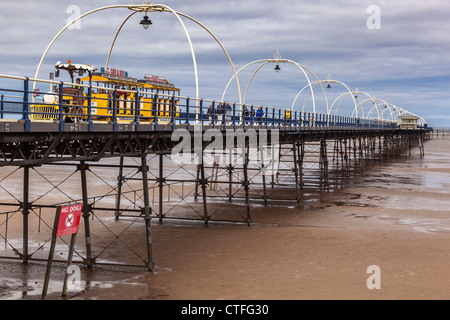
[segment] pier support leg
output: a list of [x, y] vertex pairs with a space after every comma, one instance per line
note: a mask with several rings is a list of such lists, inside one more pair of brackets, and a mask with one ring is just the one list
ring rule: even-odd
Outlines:
[[292, 146], [294, 161], [294, 170], [295, 180], [296, 194], [296, 198], [298, 204], [300, 201], [299, 179], [298, 165], [298, 156], [296, 142], [294, 142]]
[[79, 169], [81, 175], [82, 197], [83, 205], [82, 214], [84, 221], [85, 232], [86, 252], [86, 257], [85, 262], [88, 268], [91, 268], [93, 264], [91, 246], [90, 224], [89, 219], [91, 208], [88, 203], [88, 199], [87, 180], [86, 172], [89, 168], [84, 161], [80, 161]]
[[251, 222], [250, 209], [249, 188], [248, 170], [249, 154], [249, 145], [247, 144], [246, 148], [245, 146], [245, 151], [243, 165], [243, 171], [244, 179], [243, 184], [245, 192], [246, 206], [246, 210], [247, 216], [246, 221], [249, 226]]
[[323, 139], [320, 142], [320, 155], [321, 159], [320, 160], [322, 167], [322, 172], [324, 187], [325, 190], [329, 191], [329, 184], [328, 165], [327, 144], [327, 140]]
[[357, 138], [359, 139], [359, 166], [361, 171], [362, 171], [363, 159], [363, 150], [362, 139], [361, 137]]
[[24, 264], [28, 263], [29, 256], [28, 251], [28, 234], [29, 224], [28, 222], [30, 209], [29, 196], [29, 166], [23, 167], [24, 171], [23, 182], [23, 202], [21, 205], [22, 209], [23, 221], [23, 247], [22, 260]]
[[423, 158], [425, 156], [423, 140], [424, 140], [423, 134], [419, 134], [419, 138], [418, 136], [419, 141], [419, 145], [420, 157]]
[[389, 144], [388, 146], [389, 140], [388, 136], [385, 135], [383, 138], [383, 158], [388, 159], [389, 159]]
[[143, 153], [141, 160], [142, 167], [141, 165], [143, 188], [143, 193], [144, 207], [142, 208], [142, 212], [144, 216], [146, 231], [147, 255], [148, 260], [147, 263], [147, 267], [150, 272], [152, 272], [154, 267], [152, 247], [151, 221], [151, 212], [149, 196], [148, 174], [149, 168], [147, 165], [147, 155]]
[[342, 139], [339, 139], [339, 150], [341, 165], [341, 169], [342, 173], [343, 173], [345, 169], [344, 165], [345, 167], [344, 155], [343, 144]]
[[376, 137], [371, 137], [371, 148], [372, 160], [372, 164], [375, 165], [376, 148]]
[[118, 182], [118, 188], [115, 203], [116, 210], [115, 213], [115, 219], [118, 220], [121, 213], [120, 212], [121, 197], [123, 181], [123, 173], [124, 157], [121, 156], [120, 159], [119, 169]]
[[198, 192], [200, 176], [200, 165], [197, 165], [196, 168], [196, 175], [195, 184], [194, 199], [197, 200], [198, 196]]
[[347, 179], [350, 175], [350, 169], [349, 156], [348, 151], [347, 138], [344, 138], [343, 142], [344, 146], [343, 145], [344, 151], [344, 153], [345, 167]]
[[202, 190], [203, 210], [205, 225], [208, 225], [209, 219], [207, 203], [207, 181], [205, 173], [204, 160], [203, 150], [202, 153], [202, 157], [200, 161], [199, 167], [200, 175], [201, 180], [200, 181]]
[[[259, 149], [260, 147], [260, 158], [261, 172], [263, 185], [263, 189], [264, 203], [267, 204], [267, 198], [266, 173], [265, 162], [264, 155], [265, 151], [264, 148], [266, 147], [260, 144]], [[274, 147], [272, 145], [272, 153]], [[273, 170], [273, 162], [272, 164], [272, 172]]]
[[303, 141], [299, 142], [301, 143], [297, 143], [298, 164], [299, 182], [300, 189], [301, 191], [301, 195], [303, 195], [304, 184], [303, 175], [303, 167], [305, 151], [305, 142]]
[[[228, 166], [227, 167], [229, 182], [228, 199], [231, 204], [232, 200], [232, 193], [233, 173], [233, 167], [230, 158], [229, 162], [230, 161]], [[231, 159], [231, 151], [230, 153], [230, 157]]]
[[378, 150], [379, 158], [379, 162], [382, 162], [383, 160], [383, 155], [382, 142], [382, 138], [384, 137], [380, 136], [378, 138]]
[[159, 222], [162, 223], [163, 219], [163, 189], [165, 180], [163, 176], [164, 155], [165, 154], [161, 153], [160, 152], [159, 157], [159, 175], [158, 179], [159, 189], [159, 213], [158, 218], [159, 216]]

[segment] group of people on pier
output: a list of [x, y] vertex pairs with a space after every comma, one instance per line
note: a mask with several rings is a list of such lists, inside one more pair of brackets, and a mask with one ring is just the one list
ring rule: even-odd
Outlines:
[[[217, 121], [220, 122], [231, 121], [232, 109], [230, 105], [226, 102], [224, 103], [219, 103], [217, 107], [215, 108], [213, 103], [211, 103], [207, 111], [207, 114], [209, 118], [209, 123], [211, 124]], [[243, 106], [243, 113], [245, 124], [248, 124], [252, 122], [255, 122], [262, 125], [264, 114], [263, 107], [259, 106], [255, 111], [252, 107], [250, 111], [246, 106]], [[291, 113], [288, 108], [284, 113], [284, 119], [287, 120], [291, 119]]]
[[[216, 109], [212, 102], [207, 110], [207, 114], [209, 118], [209, 122], [212, 123], [216, 121], [231, 121], [232, 110], [231, 106], [226, 102], [224, 103], [219, 103]], [[245, 119], [246, 124], [248, 124], [252, 118], [258, 123], [262, 123], [262, 121], [264, 114], [263, 108], [260, 105], [256, 111], [252, 110], [250, 111], [245, 105], [243, 108], [243, 115]]]

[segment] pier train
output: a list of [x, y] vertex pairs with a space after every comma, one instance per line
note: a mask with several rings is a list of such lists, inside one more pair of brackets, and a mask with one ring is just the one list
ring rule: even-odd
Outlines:
[[[91, 101], [91, 120], [106, 121], [113, 121], [113, 116], [119, 121], [131, 121], [135, 118], [137, 109], [139, 111], [140, 121], [154, 122], [157, 118], [159, 123], [168, 123], [174, 118], [179, 118], [180, 90], [163, 78], [156, 76], [145, 76], [143, 80], [129, 77], [127, 72], [110, 68], [102, 68], [98, 70], [91, 65], [73, 64], [70, 60], [65, 65], [59, 62], [55, 65], [56, 71], [51, 77], [59, 77], [60, 69], [68, 72], [74, 85], [62, 87], [62, 94], [59, 93], [59, 86], [52, 84], [50, 91], [43, 95], [43, 103], [35, 103], [31, 105], [31, 120], [58, 120], [62, 116], [65, 122], [74, 122], [87, 119], [88, 113], [88, 88], [76, 85], [74, 79], [77, 75], [81, 85], [87, 83], [92, 84]], [[136, 92], [128, 92], [139, 90], [139, 97], [135, 97]], [[139, 105], [136, 109], [135, 102], [139, 100]], [[61, 95], [63, 103], [58, 102]], [[63, 110], [59, 109], [61, 105]]]

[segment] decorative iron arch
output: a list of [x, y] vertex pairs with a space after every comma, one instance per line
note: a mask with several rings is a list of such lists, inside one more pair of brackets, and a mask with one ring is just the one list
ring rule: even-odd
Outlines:
[[[253, 61], [247, 64], [238, 70], [237, 73], [238, 74], [245, 69], [252, 65], [257, 63], [261, 63], [261, 64], [252, 75], [248, 83], [245, 94], [243, 103], [245, 104], [245, 100], [248, 89], [253, 79], [258, 71], [264, 66], [269, 63], [277, 63], [277, 65], [280, 63], [288, 63], [296, 65], [300, 69], [304, 75], [308, 82], [308, 86], [312, 89], [312, 84], [307, 74], [307, 72], [311, 74], [317, 81], [319, 81], [316, 75], [306, 67], [294, 61], [287, 59], [281, 59], [281, 56], [278, 51], [275, 54], [273, 59], [261, 59]], [[225, 101], [225, 96], [230, 85], [236, 75], [233, 75], [226, 86], [222, 96], [222, 101]], [[328, 102], [327, 97], [325, 91], [321, 85], [322, 90], [325, 98], [327, 110], [328, 113]], [[312, 95], [314, 113], [315, 111], [315, 103], [314, 92]]]
[[[38, 65], [35, 76], [36, 80], [38, 78], [40, 70], [44, 60], [50, 49], [63, 32], [67, 30], [72, 24], [85, 17], [94, 13], [110, 9], [121, 8], [125, 8], [134, 11], [129, 15], [124, 20], [116, 33], [107, 58], [107, 64], [109, 64], [109, 59], [117, 37], [124, 25], [133, 15], [139, 12], [169, 12], [175, 15], [182, 26], [188, 40], [191, 52], [194, 68], [196, 88], [197, 102], [199, 99], [199, 87], [197, 63], [195, 53], [189, 33], [184, 23], [181, 19], [180, 16], [186, 17], [199, 25], [209, 33], [218, 43], [226, 55], [232, 67], [236, 80], [239, 92], [239, 98], [241, 101], [241, 94], [240, 85], [237, 73], [233, 63], [227, 51], [215, 35], [205, 26], [193, 18], [183, 13], [178, 12], [167, 6], [162, 4], [149, 4], [145, 2], [141, 5], [114, 5], [97, 8], [85, 13], [71, 21], [66, 26], [61, 29], [51, 41], [44, 52]], [[35, 89], [36, 83], [34, 83], [33, 91]]]
[[[306, 101], [311, 93], [313, 95], [313, 91], [316, 86], [323, 83], [336, 83], [340, 84], [346, 88], [348, 92], [345, 94], [352, 94], [353, 101], [355, 106], [354, 110], [356, 110], [357, 106], [356, 102], [353, 96], [356, 92], [350, 87], [344, 83], [339, 81], [329, 79], [325, 80], [319, 80], [313, 83], [314, 84], [312, 88], [310, 86], [310, 90], [307, 95], [303, 104], [302, 112], [304, 112]], [[301, 94], [308, 86], [305, 86], [305, 87], [301, 89], [295, 98], [292, 104], [291, 110], [293, 110], [297, 101], [298, 98]], [[329, 109], [328, 107], [327, 110], [327, 114], [330, 115], [334, 104], [336, 100], [335, 100]]]

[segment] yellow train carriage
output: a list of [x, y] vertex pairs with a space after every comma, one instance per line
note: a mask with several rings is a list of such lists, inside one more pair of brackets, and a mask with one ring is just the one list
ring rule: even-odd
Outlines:
[[[89, 76], [76, 80], [78, 84], [92, 84], [91, 96], [91, 120], [106, 121], [113, 121], [115, 116], [116, 121], [134, 121], [138, 109], [140, 121], [151, 122], [157, 119], [159, 123], [168, 123], [179, 116], [179, 100], [180, 90], [163, 78], [152, 76], [145, 76], [144, 81], [129, 77], [127, 73], [118, 69], [102, 68], [100, 73], [94, 73], [96, 69], [89, 65], [72, 64], [70, 59], [66, 65], [59, 62], [55, 65], [57, 78], [60, 70], [68, 70], [73, 83], [75, 74], [81, 76], [87, 72]], [[74, 84], [73, 86], [63, 88], [62, 114], [64, 121], [69, 122], [82, 121], [87, 119], [89, 102], [87, 88]], [[56, 87], [52, 87], [50, 92], [44, 95], [43, 103], [38, 103], [31, 105], [31, 120], [47, 120], [54, 121], [60, 118], [60, 107], [59, 94]], [[136, 98], [136, 89], [141, 97]], [[140, 102], [136, 109], [136, 100]], [[153, 101], [156, 95], [158, 101]]]
[[[155, 118], [155, 110], [154, 95], [158, 96], [156, 104], [156, 117], [159, 123], [169, 123], [172, 119], [172, 111], [175, 118], [179, 117], [179, 98], [180, 90], [167, 83], [155, 83], [144, 80], [139, 81], [133, 78], [104, 74], [93, 74], [91, 80], [95, 88], [91, 95], [91, 113], [93, 119], [111, 121], [115, 105], [116, 116], [118, 120], [134, 120], [136, 109], [135, 105], [136, 99], [134, 91], [138, 90], [140, 94], [139, 100], [139, 115], [142, 121], [154, 122]], [[89, 78], [83, 78], [82, 81], [89, 81]], [[116, 96], [114, 100], [114, 92], [116, 92]], [[174, 106], [174, 110], [172, 110], [172, 103]], [[87, 100], [84, 105], [87, 106]]]

